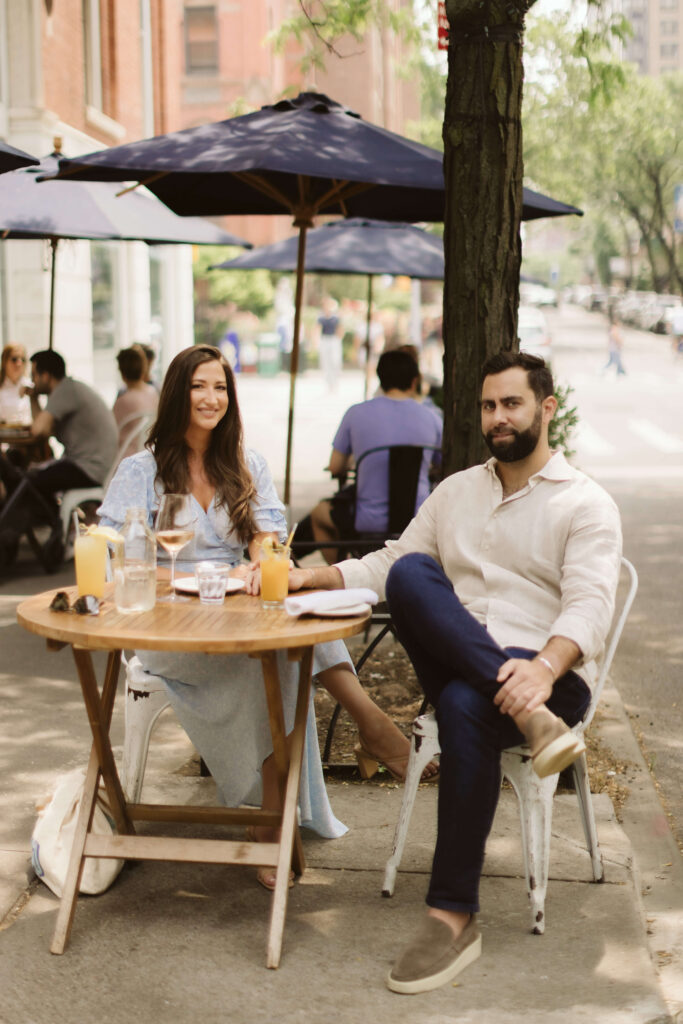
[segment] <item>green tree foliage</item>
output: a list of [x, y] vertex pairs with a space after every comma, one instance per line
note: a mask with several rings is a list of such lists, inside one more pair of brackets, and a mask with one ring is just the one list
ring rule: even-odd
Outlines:
[[196, 341], [215, 345], [222, 337], [235, 311], [247, 310], [259, 317], [267, 316], [272, 307], [274, 292], [273, 280], [268, 270], [246, 270], [224, 271], [207, 269], [212, 265], [237, 256], [241, 250], [211, 246], [197, 247], [197, 257], [194, 264], [195, 315]]
[[[525, 18], [536, 0], [445, 0], [450, 34], [443, 130], [446, 203], [444, 234], [446, 269], [444, 292], [444, 467], [447, 473], [479, 462], [484, 454], [479, 425], [479, 376], [484, 361], [497, 351], [516, 348], [518, 292], [521, 256], [520, 233], [523, 170], [521, 117], [523, 72], [522, 59]], [[309, 38], [305, 59], [328, 59], [342, 38], [360, 38], [372, 20], [383, 25], [396, 8], [379, 0], [299, 0], [300, 12], [283, 28], [284, 36], [293, 35], [300, 43]], [[575, 41], [576, 55], [588, 58], [589, 106], [601, 95], [613, 93], [620, 80], [599, 44], [610, 31], [623, 31], [623, 20], [605, 15], [601, 24], [593, 21], [590, 32], [582, 31]], [[602, 0], [587, 0], [594, 11], [602, 10]]]
[[535, 71], [527, 80], [525, 92], [525, 153], [528, 165], [534, 168], [535, 184], [581, 206], [587, 213], [584, 223], [571, 226], [579, 234], [589, 235], [595, 263], [605, 284], [609, 279], [609, 257], [618, 254], [630, 261], [634, 245], [641, 243], [649, 262], [649, 286], [658, 290], [683, 291], [683, 253], [675, 248], [673, 191], [683, 176], [683, 119], [680, 112], [683, 99], [683, 75], [679, 73], [653, 78], [638, 75], [630, 65], [620, 65], [620, 91], [609, 88], [597, 96], [586, 61], [576, 53], [576, 39], [567, 19], [539, 20], [528, 33], [527, 48]]
[[397, 9], [385, 0], [299, 0], [299, 6], [269, 36], [270, 41], [278, 51], [282, 51], [293, 38], [301, 49], [300, 65], [304, 75], [314, 67], [322, 68], [329, 57], [343, 57], [361, 51], [365, 34], [373, 27], [387, 28], [395, 32], [400, 32], [405, 39], [418, 42], [420, 38], [420, 28], [413, 18], [412, 5], [408, 3]]

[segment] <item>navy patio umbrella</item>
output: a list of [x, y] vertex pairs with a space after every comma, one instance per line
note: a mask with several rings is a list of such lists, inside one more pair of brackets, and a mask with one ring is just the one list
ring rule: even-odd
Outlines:
[[[443, 238], [411, 224], [365, 218], [350, 218], [325, 224], [308, 233], [305, 258], [305, 271], [309, 273], [330, 273], [368, 276], [366, 351], [366, 369], [369, 365], [370, 347], [370, 325], [373, 279], [374, 275], [385, 274], [423, 279], [442, 280], [444, 276]], [[209, 268], [228, 270], [261, 268], [278, 271], [296, 271], [298, 238], [292, 237], [257, 249]], [[366, 371], [365, 390], [367, 397], [368, 383]]]
[[39, 163], [38, 159], [31, 156], [27, 153], [14, 147], [3, 141], [0, 141], [0, 174], [31, 165], [36, 165]]
[[[71, 179], [136, 180], [145, 185], [179, 215], [276, 214], [291, 213], [299, 235], [284, 499], [289, 504], [291, 452], [295, 383], [298, 366], [301, 304], [307, 230], [319, 214], [368, 217], [402, 221], [443, 221], [445, 195], [441, 153], [363, 120], [359, 115], [319, 93], [306, 93], [239, 117], [115, 147], [60, 163], [60, 175]], [[575, 208], [526, 192], [523, 217], [552, 216], [579, 212]]]
[[141, 194], [132, 194], [116, 197], [120, 190], [117, 185], [103, 182], [70, 182], [38, 181], [41, 176], [57, 174], [59, 153], [55, 151], [35, 166], [19, 169], [0, 177], [0, 239], [45, 239], [51, 243], [51, 275], [49, 347], [53, 344], [55, 278], [57, 248], [60, 239], [111, 240], [138, 240], [153, 244], [205, 244], [250, 247], [250, 243], [225, 232], [205, 219], [179, 217], [155, 198]]

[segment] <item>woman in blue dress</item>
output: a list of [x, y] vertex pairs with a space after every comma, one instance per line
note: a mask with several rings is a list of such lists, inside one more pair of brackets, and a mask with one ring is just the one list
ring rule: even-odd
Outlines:
[[[128, 507], [145, 507], [151, 526], [163, 492], [191, 493], [196, 517], [194, 538], [179, 554], [178, 569], [192, 572], [198, 559], [231, 563], [234, 576], [246, 577], [249, 569], [243, 562], [245, 549], [254, 561], [266, 536], [286, 540], [284, 512], [263, 457], [244, 448], [242, 427], [232, 370], [217, 348], [195, 345], [179, 353], [170, 364], [161, 391], [156, 422], [151, 429], [146, 450], [123, 460], [109, 487], [99, 511], [102, 523], [120, 529]], [[258, 803], [266, 809], [278, 809], [279, 801], [260, 663], [243, 655], [229, 656], [137, 651], [141, 671], [161, 677], [178, 718], [208, 766], [225, 804]], [[361, 743], [398, 778], [405, 775], [409, 742], [360, 687], [344, 644], [339, 641], [315, 647], [313, 675], [349, 712], [358, 724]], [[324, 786], [314, 718], [311, 705], [300, 799], [301, 822], [326, 837], [333, 838], [347, 831], [331, 812]], [[278, 661], [287, 729], [292, 730], [298, 672], [281, 651]], [[257, 879], [267, 887], [273, 886], [274, 869], [261, 868]], [[256, 839], [269, 840], [269, 829], [256, 829]]]

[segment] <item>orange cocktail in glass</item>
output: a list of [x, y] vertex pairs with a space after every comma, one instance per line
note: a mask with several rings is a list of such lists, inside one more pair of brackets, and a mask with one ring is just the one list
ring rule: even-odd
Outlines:
[[261, 546], [260, 560], [261, 578], [261, 600], [263, 608], [281, 608], [288, 593], [288, 583], [290, 556], [290, 551], [289, 547], [274, 543], [269, 538]]

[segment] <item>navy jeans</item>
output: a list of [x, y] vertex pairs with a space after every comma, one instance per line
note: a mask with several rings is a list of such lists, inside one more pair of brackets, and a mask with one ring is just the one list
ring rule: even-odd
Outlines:
[[[400, 558], [390, 569], [386, 586], [387, 601], [398, 636], [412, 662], [424, 692], [436, 711], [441, 751], [437, 840], [427, 901], [432, 907], [472, 913], [479, 910], [478, 892], [486, 842], [493, 820], [501, 784], [500, 751], [524, 741], [511, 716], [501, 713], [492, 701], [499, 688], [496, 678], [500, 666], [511, 657], [532, 659], [537, 652], [522, 648], [500, 648], [485, 628], [462, 605], [441, 567], [428, 555], [413, 553]], [[569, 672], [557, 680], [547, 706], [571, 726], [582, 720], [590, 702], [589, 686], [574, 672]]]
[[6, 486], [9, 498], [0, 509], [0, 525], [20, 533], [29, 525], [35, 525], [41, 521], [58, 522], [59, 508], [54, 496], [56, 492], [74, 488], [91, 487], [100, 485], [73, 461], [66, 458], [51, 461], [39, 469], [31, 469], [24, 473], [19, 470], [5, 458], [0, 455], [0, 478]]

